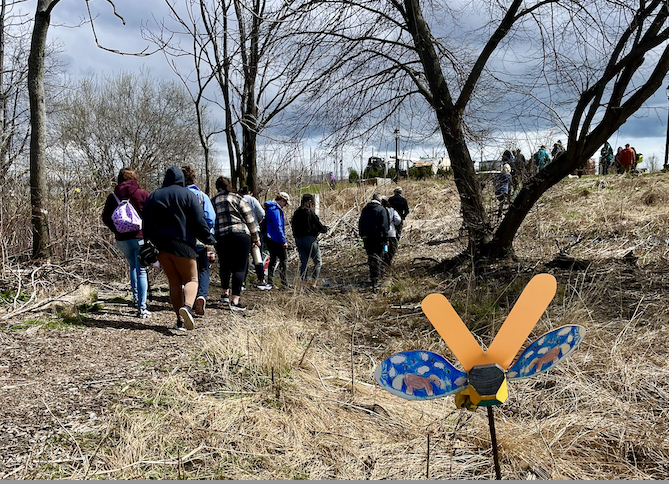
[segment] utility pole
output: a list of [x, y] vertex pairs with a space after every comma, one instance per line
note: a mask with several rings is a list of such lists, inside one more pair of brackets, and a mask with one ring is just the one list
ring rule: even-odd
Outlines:
[[399, 132], [400, 134], [399, 129], [394, 129], [395, 140], [395, 177], [394, 181], [397, 185], [399, 178], [399, 167], [398, 148]]
[[[667, 133], [665, 141], [665, 150], [664, 165], [662, 169], [667, 170], [669, 163], [669, 110], [668, 112]], [[669, 102], [669, 85], [666, 90], [667, 97]]]

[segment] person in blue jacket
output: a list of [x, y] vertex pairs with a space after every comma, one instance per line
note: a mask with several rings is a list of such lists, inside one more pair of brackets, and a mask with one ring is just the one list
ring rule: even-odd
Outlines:
[[215, 240], [206, 221], [204, 211], [196, 195], [185, 187], [185, 179], [182, 170], [175, 165], [167, 170], [162, 187], [154, 191], [148, 198], [144, 206], [143, 235], [153, 242], [159, 252], [158, 260], [168, 279], [171, 303], [177, 316], [177, 322], [174, 329], [179, 331], [194, 329], [194, 320], [192, 310], [197, 293], [198, 279], [196, 260], [197, 255], [196, 248], [198, 240], [214, 246]]
[[288, 288], [286, 259], [288, 246], [285, 231], [285, 218], [283, 210], [287, 205], [290, 205], [290, 196], [285, 192], [279, 192], [276, 196], [274, 201], [265, 202], [264, 206], [266, 214], [264, 224], [266, 228], [265, 239], [266, 246], [270, 255], [267, 283], [269, 285], [273, 284], [274, 272], [278, 261], [278, 270], [282, 288]]
[[[215, 255], [213, 248], [208, 247], [199, 242], [196, 247], [196, 251], [197, 255], [196, 259], [198, 274], [198, 291], [194, 306], [194, 313], [200, 316], [204, 315], [206, 303], [209, 294], [210, 274], [210, 263], [213, 259]], [[189, 164], [181, 167], [184, 174], [186, 188], [193, 192], [197, 197], [201, 204], [205, 215], [205, 219], [213, 236], [216, 213], [209, 197], [195, 185], [196, 175], [194, 170]]]

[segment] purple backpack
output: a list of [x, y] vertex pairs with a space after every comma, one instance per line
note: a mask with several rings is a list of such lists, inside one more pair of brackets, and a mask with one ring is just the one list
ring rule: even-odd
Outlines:
[[132, 204], [127, 200], [121, 200], [114, 194], [113, 194], [118, 204], [117, 208], [113, 212], [111, 216], [113, 222], [116, 229], [119, 233], [135, 232], [142, 229], [142, 220]]

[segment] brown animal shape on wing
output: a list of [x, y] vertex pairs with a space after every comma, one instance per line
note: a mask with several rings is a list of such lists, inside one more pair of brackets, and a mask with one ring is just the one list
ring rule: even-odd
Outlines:
[[440, 379], [434, 375], [428, 377], [424, 377], [414, 374], [406, 374], [404, 377], [404, 382], [406, 386], [405, 394], [412, 395], [415, 390], [425, 390], [428, 396], [433, 396], [433, 390], [431, 384], [435, 384], [437, 386], [441, 386], [442, 383]]
[[560, 346], [556, 346], [553, 348], [540, 358], [536, 362], [536, 369], [537, 373], [540, 372], [543, 366], [549, 363], [554, 364], [559, 360], [560, 352]]

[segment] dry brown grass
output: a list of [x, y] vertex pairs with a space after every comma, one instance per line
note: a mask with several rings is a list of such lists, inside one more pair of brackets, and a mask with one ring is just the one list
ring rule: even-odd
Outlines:
[[[158, 377], [116, 386], [106, 397], [111, 413], [94, 433], [73, 433], [73, 438], [49, 442], [50, 455], [84, 455], [85, 459], [39, 466], [28, 476], [40, 478], [171, 479], [423, 479], [427, 470], [427, 440], [430, 436], [429, 478], [494, 478], [486, 413], [454, 410], [452, 397], [426, 402], [407, 402], [381, 390], [371, 377], [376, 364], [395, 352], [422, 348], [453, 358], [418, 307], [421, 299], [431, 292], [443, 292], [483, 345], [488, 345], [532, 274], [549, 271], [558, 279], [558, 293], [534, 331], [533, 337], [565, 324], [581, 324], [588, 329], [580, 348], [556, 369], [532, 379], [510, 383], [510, 400], [495, 410], [503, 478], [606, 479], [663, 479], [669, 470], [669, 447], [666, 402], [669, 398], [667, 260], [667, 175], [655, 174], [636, 178], [617, 177], [570, 179], [555, 187], [533, 209], [520, 231], [515, 248], [520, 260], [498, 263], [476, 277], [465, 269], [449, 274], [433, 273], [425, 258], [444, 259], [460, 253], [466, 242], [457, 236], [460, 224], [457, 194], [451, 182], [411, 182], [402, 184], [413, 211], [407, 222], [398, 258], [381, 294], [368, 293], [355, 284], [367, 276], [363, 253], [355, 236], [358, 213], [374, 189], [351, 188], [322, 193], [323, 222], [337, 226], [337, 236], [323, 240], [324, 276], [333, 285], [316, 293], [277, 292], [258, 301], [253, 311], [224, 318], [198, 330], [198, 339], [177, 359], [158, 364]], [[546, 264], [563, 248], [573, 244], [568, 254], [588, 261], [587, 270], [553, 269]], [[631, 250], [636, 260], [621, 260]]]

